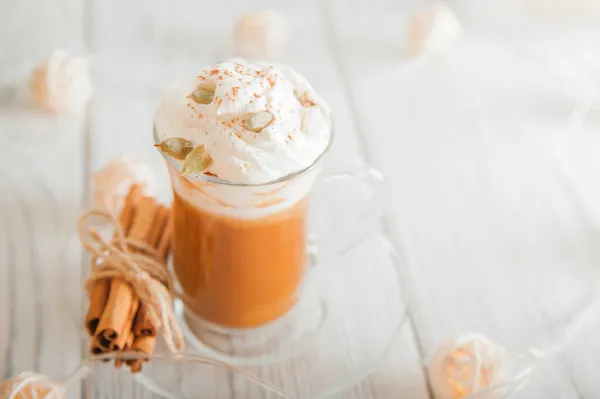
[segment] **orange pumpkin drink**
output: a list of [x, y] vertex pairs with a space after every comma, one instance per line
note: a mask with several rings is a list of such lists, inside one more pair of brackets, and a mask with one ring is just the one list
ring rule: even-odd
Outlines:
[[263, 325], [281, 317], [294, 306], [307, 263], [306, 246], [306, 228], [307, 196], [320, 170], [319, 161], [331, 142], [331, 129], [328, 109], [306, 80], [288, 67], [258, 64], [222, 63], [201, 71], [193, 82], [168, 92], [158, 110], [155, 121], [156, 145], [165, 157], [173, 188], [174, 233], [172, 247], [174, 271], [185, 296], [187, 309], [204, 321], [227, 328], [245, 328]]

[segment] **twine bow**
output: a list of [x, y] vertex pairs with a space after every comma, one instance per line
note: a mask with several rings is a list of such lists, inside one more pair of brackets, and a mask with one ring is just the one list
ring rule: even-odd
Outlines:
[[[80, 241], [91, 257], [90, 265], [91, 273], [85, 284], [86, 290], [90, 294], [94, 283], [98, 280], [116, 277], [122, 278], [130, 285], [142, 304], [147, 308], [150, 319], [159, 327], [163, 327], [163, 336], [170, 351], [174, 353], [180, 353], [184, 347], [184, 341], [183, 334], [174, 313], [173, 304], [175, 293], [173, 280], [164, 263], [160, 261], [155, 250], [145, 243], [126, 237], [122, 228], [116, 218], [108, 212], [100, 210], [90, 210], [80, 217], [78, 229]], [[114, 227], [115, 233], [114, 238], [110, 241], [105, 240], [95, 228], [88, 226], [89, 220], [95, 217], [105, 219]]]

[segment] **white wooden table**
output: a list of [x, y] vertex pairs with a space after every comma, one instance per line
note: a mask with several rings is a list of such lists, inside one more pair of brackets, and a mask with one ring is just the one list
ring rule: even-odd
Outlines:
[[[575, 68], [600, 82], [600, 59], [592, 54], [599, 32], [593, 29], [563, 37], [518, 41], [521, 49], [485, 36], [494, 29], [476, 17], [491, 11], [465, 1], [455, 5], [462, 19], [480, 35], [469, 35], [451, 51], [409, 70], [402, 55], [406, 13], [427, 2], [409, 2], [313, 0], [282, 5], [264, 0], [253, 2], [254, 7], [279, 6], [290, 16], [291, 43], [279, 59], [304, 73], [334, 109], [337, 138], [328, 162], [339, 166], [360, 158], [381, 169], [388, 176], [391, 210], [386, 214], [385, 229], [391, 241], [407, 260], [406, 278], [412, 292], [410, 319], [393, 351], [371, 378], [345, 393], [344, 398], [432, 398], [422, 364], [442, 339], [470, 331], [482, 331], [515, 353], [552, 340], [555, 319], [592, 287], [600, 254], [595, 248], [600, 220], [600, 142], [598, 117], [577, 130], [567, 130], [567, 120], [578, 93], [566, 67], [523, 55], [528, 48], [543, 48], [574, 57]], [[150, 142], [152, 115], [162, 89], [169, 83], [194, 74], [196, 69], [232, 55], [232, 27], [237, 16], [250, 8], [243, 2], [174, 1], [162, 2], [60, 0], [53, 2], [17, 0], [0, 2], [0, 380], [24, 370], [37, 370], [59, 378], [74, 370], [81, 356], [80, 331], [76, 315], [83, 315], [85, 266], [75, 232], [77, 216], [89, 204], [90, 175], [115, 156], [132, 153], [150, 164], [166, 188], [166, 174]], [[88, 118], [54, 118], [32, 108], [23, 90], [30, 70], [56, 47], [93, 56], [96, 93]], [[519, 395], [524, 398], [582, 398], [570, 369], [562, 357], [544, 361], [530, 385]], [[117, 381], [109, 392], [116, 397], [145, 397], [151, 395], [127, 381]], [[600, 383], [593, 397], [600, 398]]]

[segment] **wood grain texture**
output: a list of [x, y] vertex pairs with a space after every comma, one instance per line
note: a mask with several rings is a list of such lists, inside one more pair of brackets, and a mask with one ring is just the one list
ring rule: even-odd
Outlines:
[[[412, 291], [411, 318], [389, 356], [372, 377], [341, 395], [349, 399], [430, 397], [421, 366], [442, 339], [470, 331], [483, 332], [516, 354], [534, 347], [543, 349], [556, 341], [570, 312], [588, 299], [598, 276], [599, 177], [597, 119], [587, 118], [582, 128], [568, 130], [567, 120], [577, 100], [596, 92], [600, 62], [588, 49], [600, 36], [594, 29], [516, 42], [492, 40], [491, 31], [465, 1], [457, 5], [461, 17], [473, 31], [462, 43], [416, 67], [409, 68], [402, 54], [405, 23], [408, 14], [428, 2], [314, 0], [284, 4], [258, 0], [251, 8], [278, 7], [288, 15], [291, 31], [289, 45], [276, 60], [290, 64], [306, 75], [335, 111], [336, 142], [327, 161], [331, 169], [359, 160], [366, 160], [387, 173], [392, 206], [383, 228], [406, 260], [406, 280]], [[232, 56], [232, 28], [237, 17], [252, 6], [244, 2], [210, 3], [182, 0], [167, 2], [106, 1], [85, 3], [69, 0], [47, 3], [30, 0], [0, 3], [0, 167], [0, 379], [32, 368], [61, 378], [74, 369], [81, 356], [79, 345], [83, 299], [81, 284], [85, 271], [75, 233], [75, 221], [88, 192], [90, 174], [114, 157], [131, 153], [150, 165], [157, 177], [160, 198], [170, 199], [167, 176], [151, 141], [152, 114], [166, 85], [194, 74], [198, 68]], [[94, 55], [96, 91], [89, 122], [84, 118], [54, 118], [33, 108], [24, 91], [25, 80], [32, 67], [57, 47]], [[582, 391], [582, 366], [573, 371], [561, 357], [541, 362], [531, 383], [519, 398], [596, 398], [596, 387]], [[85, 398], [154, 397], [125, 374], [99, 368]], [[244, 379], [204, 368], [198, 372], [207, 382], [204, 397], [262, 398]], [[300, 378], [310, 367], [310, 361], [291, 363], [265, 377], [301, 398], [308, 384]], [[342, 356], [352, 359], [369, 343], [359, 343]], [[339, 329], [357, 328], [340, 321]]]
[[79, 315], [83, 311], [81, 283], [81, 258], [75, 230], [78, 213], [82, 209], [81, 196], [83, 180], [81, 141], [82, 124], [78, 120], [62, 121], [41, 114], [32, 117], [11, 108], [0, 116], [2, 157], [0, 161], [1, 179], [0, 208], [2, 215], [2, 270], [7, 298], [0, 303], [0, 317], [3, 321], [1, 338], [2, 368], [3, 376], [14, 375], [25, 370], [36, 370], [53, 375], [62, 376], [72, 371], [79, 362], [79, 343], [80, 336]]
[[81, 207], [84, 178], [83, 138], [84, 124], [81, 119], [55, 118], [44, 113], [31, 103], [27, 93], [27, 79], [32, 68], [59, 46], [81, 54], [83, 49], [82, 32], [83, 12], [81, 2], [67, 0], [45, 5], [35, 1], [2, 2], [0, 6], [0, 98], [0, 237], [0, 282], [2, 293], [0, 305], [0, 380], [27, 370], [37, 370], [60, 378], [74, 370], [79, 361], [80, 328], [77, 322], [82, 311], [81, 270], [81, 255], [75, 239], [75, 222]]
[[[598, 239], [597, 225], [597, 163], [593, 159], [599, 144], [589, 125], [577, 130], [568, 129], [567, 121], [583, 90], [564, 69], [546, 64], [554, 60], [560, 66], [567, 56], [580, 62], [573, 70], [599, 62], [595, 58], [580, 61], [593, 39], [572, 35], [569, 39], [554, 37], [527, 43], [538, 49], [551, 46], [555, 50], [543, 63], [526, 56], [509, 44], [492, 37], [479, 38], [473, 33], [444, 54], [440, 54], [423, 63], [410, 65], [400, 52], [394, 54], [377, 38], [389, 36], [396, 16], [363, 14], [354, 19], [344, 14], [341, 1], [333, 15], [341, 55], [346, 66], [352, 94], [363, 119], [368, 157], [389, 176], [393, 207], [389, 226], [397, 244], [406, 250], [413, 293], [413, 319], [424, 356], [431, 355], [441, 340], [469, 331], [481, 331], [516, 354], [532, 347], [545, 349], [559, 341], [568, 315], [588, 300], [596, 288], [598, 254], [595, 243]], [[578, 397], [562, 358], [542, 362], [533, 382], [520, 397]], [[356, 43], [369, 42], [369, 57], [356, 57]]]

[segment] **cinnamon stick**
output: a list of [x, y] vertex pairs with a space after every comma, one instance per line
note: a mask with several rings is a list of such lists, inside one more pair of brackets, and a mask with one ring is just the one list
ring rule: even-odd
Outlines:
[[[130, 350], [132, 346], [134, 338], [134, 334], [130, 331], [129, 331], [125, 344], [123, 347], [122, 352], [126, 352]], [[115, 366], [116, 368], [120, 368], [125, 362], [122, 357], [118, 357], [116, 358], [115, 359]]]
[[95, 337], [93, 337], [90, 343], [90, 352], [93, 354], [97, 355], [105, 353], [106, 351], [102, 346], [101, 347]]
[[[105, 353], [106, 353], [110, 350], [101, 346], [96, 338], [97, 337], [92, 337], [90, 344], [90, 353], [94, 354], [95, 355], [99, 355]], [[108, 359], [102, 361], [105, 363], [109, 362], [108, 361]]]
[[112, 278], [111, 287], [108, 301], [104, 312], [100, 320], [97, 336], [101, 344], [104, 346], [103, 340], [107, 341], [111, 344], [118, 340], [120, 335], [125, 331], [126, 326], [131, 324], [133, 316], [137, 310], [139, 303], [130, 285], [122, 278]]
[[[158, 328], [153, 325], [151, 331], [153, 334], [146, 335], [142, 334], [136, 334], [132, 349], [137, 352], [143, 353], [149, 356], [143, 360], [139, 359], [133, 360], [128, 363], [132, 373], [135, 373], [141, 371], [143, 362], [148, 361], [154, 350], [156, 343]], [[169, 211], [166, 215], [166, 220], [162, 231], [156, 241], [155, 247], [156, 247], [159, 258], [166, 262], [167, 257], [170, 249], [171, 240], [173, 229], [173, 220], [170, 208]], [[138, 314], [141, 320], [139, 323], [142, 325], [146, 320], [142, 319], [148, 315]], [[151, 320], [147, 320], [149, 324]]]
[[134, 303], [130, 310], [130, 314], [128, 315], [127, 320], [125, 324], [119, 334], [118, 338], [112, 342], [110, 347], [111, 351], [120, 351], [125, 350], [126, 345], [129, 338], [132, 334], [132, 330], [133, 322], [139, 307], [139, 301], [134, 301]]
[[[121, 278], [113, 278], [110, 284], [110, 290], [106, 306], [98, 324], [97, 333], [100, 343], [104, 346], [106, 340], [111, 344], [115, 341], [126, 331], [127, 327], [131, 328], [131, 324], [139, 306], [139, 302], [135, 297], [133, 290], [130, 285]], [[145, 209], [141, 206], [148, 203], [147, 198], [142, 196], [141, 187], [138, 185], [133, 185], [125, 200], [125, 204], [120, 217], [120, 223], [126, 235], [136, 239], [143, 239], [150, 228], [150, 223], [142, 217], [135, 218], [138, 211], [142, 216]]]
[[[107, 339], [111, 341], [111, 350], [116, 351], [121, 351], [132, 328], [140, 303], [133, 290], [124, 280], [120, 279], [113, 279], [112, 285], [117, 286], [113, 291], [112, 287], [109, 298], [109, 302], [105, 313], [113, 316], [112, 324], [108, 324], [106, 329], [100, 330], [102, 335]], [[154, 224], [155, 217], [159, 210], [160, 205], [152, 198], [148, 197], [142, 197], [135, 210], [131, 227], [128, 232], [128, 238], [148, 244], [151, 237]], [[115, 301], [115, 307], [112, 307], [112, 297]]]
[[160, 206], [156, 201], [156, 200], [150, 197], [142, 197], [136, 210], [131, 228], [128, 234], [128, 237], [138, 241], [140, 241], [153, 246], [149, 241], [154, 225], [155, 218]]
[[[101, 317], [104, 312], [108, 299], [110, 288], [110, 281], [106, 279], [95, 281], [90, 296], [89, 307], [85, 323], [88, 333], [92, 336], [96, 334]], [[139, 185], [133, 185], [125, 199], [123, 209], [119, 218], [119, 222], [125, 235], [130, 227], [135, 207], [142, 197], [142, 187]]]
[[[111, 351], [124, 351], [131, 350], [148, 355], [143, 359], [125, 361], [133, 373], [141, 370], [143, 362], [149, 360], [155, 348], [158, 326], [153, 324], [149, 319], [147, 309], [142, 305], [129, 284], [122, 278], [113, 278], [107, 281], [106, 296], [104, 306], [95, 306], [94, 312], [99, 319], [94, 329], [89, 328], [90, 333], [95, 332], [90, 349], [91, 353], [103, 353]], [[133, 186], [125, 200], [125, 204], [119, 220], [125, 235], [131, 240], [146, 244], [154, 249], [160, 260], [166, 261], [170, 249], [173, 224], [170, 208], [158, 204], [155, 199], [142, 196], [141, 186]], [[94, 299], [95, 303], [101, 303], [102, 287], [97, 283], [92, 292], [93, 296], [97, 296], [101, 299]], [[115, 360], [115, 367], [121, 367], [124, 362], [121, 358]]]
[[136, 336], [156, 336], [157, 330], [156, 326], [152, 322], [150, 318], [146, 307], [142, 304], [141, 304], [133, 326], [133, 331]]
[[157, 246], [157, 251], [159, 258], [166, 261], [169, 251], [170, 251], [171, 243], [174, 227], [172, 214], [170, 213], [164, 229], [163, 233]]
[[111, 344], [112, 342], [108, 339], [106, 338], [102, 335], [99, 334], [94, 337], [96, 341], [98, 346], [104, 350], [105, 352], [109, 352], [110, 350]]
[[150, 235], [148, 239], [148, 243], [154, 248], [158, 248], [159, 246], [160, 240], [163, 235], [165, 228], [167, 222], [170, 217], [171, 213], [171, 209], [160, 204], [158, 209]]
[[136, 337], [133, 343], [132, 348], [132, 352], [143, 353], [149, 356], [142, 359], [132, 359], [126, 362], [133, 373], [141, 371], [142, 367], [142, 363], [150, 360], [150, 356], [153, 352], [156, 344], [156, 337], [146, 336], [148, 337]]
[[[140, 228], [140, 233], [147, 232], [145, 236], [139, 238], [156, 249], [156, 241], [160, 242], [164, 235], [164, 226], [161, 233], [160, 224], [166, 223], [165, 217], [169, 216], [170, 212], [161, 211], [161, 206], [157, 204], [155, 200], [151, 198], [143, 198], [140, 203], [139, 210], [140, 214], [144, 213], [146, 223], [150, 223], [151, 228], [148, 230]], [[132, 346], [132, 350], [140, 351], [144, 349], [150, 350], [146, 354], [151, 355], [156, 343], [156, 338], [157, 328], [153, 325], [148, 317], [146, 308], [135, 317], [138, 322], [133, 331], [136, 336]], [[133, 360], [128, 363], [132, 372], [137, 372], [141, 370], [141, 361], [137, 360]], [[136, 330], [147, 330], [148, 336], [142, 336], [136, 333]], [[135, 222], [131, 234], [132, 237], [137, 234]]]
[[109, 279], [103, 279], [95, 282], [90, 296], [89, 307], [86, 317], [85, 326], [90, 336], [95, 335], [99, 322], [104, 310], [108, 297], [110, 287], [110, 283]]
[[[158, 248], [161, 240], [164, 236], [165, 227], [171, 214], [170, 209], [164, 206], [160, 206], [156, 214], [156, 217], [154, 221], [153, 228], [148, 238], [148, 243], [152, 245], [154, 248]], [[136, 336], [156, 336], [157, 332], [157, 328], [150, 318], [147, 310], [145, 306], [141, 304], [134, 323], [133, 331]], [[159, 253], [159, 257], [164, 256]]]
[[140, 202], [143, 196], [143, 189], [141, 185], [137, 184], [132, 185], [128, 194], [125, 199], [124, 205], [121, 213], [119, 217], [119, 224], [120, 224], [124, 234], [127, 236], [131, 228], [136, 208]]

